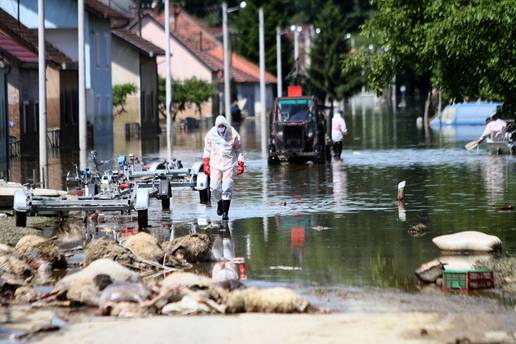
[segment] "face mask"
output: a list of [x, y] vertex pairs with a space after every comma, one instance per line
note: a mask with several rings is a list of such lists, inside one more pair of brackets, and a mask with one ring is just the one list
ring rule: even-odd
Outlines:
[[225, 127], [219, 128], [221, 127], [217, 127], [217, 130], [220, 135], [223, 135], [226, 129]]

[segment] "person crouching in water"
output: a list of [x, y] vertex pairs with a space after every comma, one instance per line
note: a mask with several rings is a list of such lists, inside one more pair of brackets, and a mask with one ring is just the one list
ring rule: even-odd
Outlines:
[[224, 116], [219, 115], [216, 119], [214, 127], [207, 132], [205, 139], [205, 145], [203, 158], [204, 162], [204, 171], [210, 178], [210, 187], [212, 196], [217, 202], [217, 214], [223, 216], [223, 220], [228, 220], [228, 214], [232, 197], [235, 171], [240, 176], [244, 171], [244, 160], [240, 137], [237, 131], [229, 124]]
[[331, 134], [332, 138], [334, 154], [334, 157], [340, 159], [342, 152], [342, 142], [343, 138], [347, 135], [347, 129], [345, 121], [342, 116], [343, 112], [342, 110], [338, 110], [333, 116], [332, 121], [332, 130]]

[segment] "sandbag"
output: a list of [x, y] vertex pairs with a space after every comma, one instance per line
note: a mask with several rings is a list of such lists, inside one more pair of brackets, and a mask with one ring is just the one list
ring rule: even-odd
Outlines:
[[475, 231], [466, 231], [453, 234], [439, 236], [432, 239], [433, 243], [440, 249], [444, 251], [477, 251], [488, 252], [500, 249], [502, 242], [498, 237]]
[[443, 264], [437, 259], [433, 259], [433, 260], [423, 264], [415, 271], [415, 275], [422, 281], [428, 283], [434, 283], [438, 278], [442, 276], [442, 272], [444, 268]]
[[458, 255], [442, 256], [437, 259], [444, 265], [445, 269], [450, 270], [472, 270], [477, 266], [478, 262], [482, 261], [487, 262], [493, 259], [492, 255], [485, 254], [483, 255]]

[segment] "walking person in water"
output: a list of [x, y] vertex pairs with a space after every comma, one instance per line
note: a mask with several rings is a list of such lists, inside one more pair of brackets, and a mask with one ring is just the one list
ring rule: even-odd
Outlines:
[[217, 202], [217, 214], [222, 216], [224, 220], [228, 220], [228, 214], [232, 198], [235, 173], [240, 176], [244, 171], [244, 159], [240, 137], [237, 131], [229, 124], [224, 116], [219, 115], [216, 119], [214, 127], [206, 134], [205, 141], [205, 145], [203, 158], [204, 162], [204, 172], [210, 176], [210, 187], [212, 196]]
[[333, 116], [332, 121], [332, 129], [331, 134], [333, 146], [334, 154], [334, 158], [340, 159], [342, 152], [342, 142], [343, 138], [347, 135], [347, 129], [345, 121], [342, 116], [343, 112], [342, 110], [338, 110]]

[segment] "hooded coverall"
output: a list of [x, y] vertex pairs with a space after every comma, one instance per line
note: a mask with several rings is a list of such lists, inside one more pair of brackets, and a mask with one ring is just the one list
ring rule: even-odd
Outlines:
[[[205, 141], [204, 160], [209, 159], [210, 188], [212, 193], [212, 196], [217, 202], [221, 200], [231, 200], [233, 192], [234, 176], [238, 166], [243, 173], [244, 159], [241, 143], [240, 136], [234, 128], [230, 126], [223, 115], [216, 118], [215, 126], [206, 134]], [[225, 128], [223, 134], [219, 133], [218, 128], [222, 124]]]

